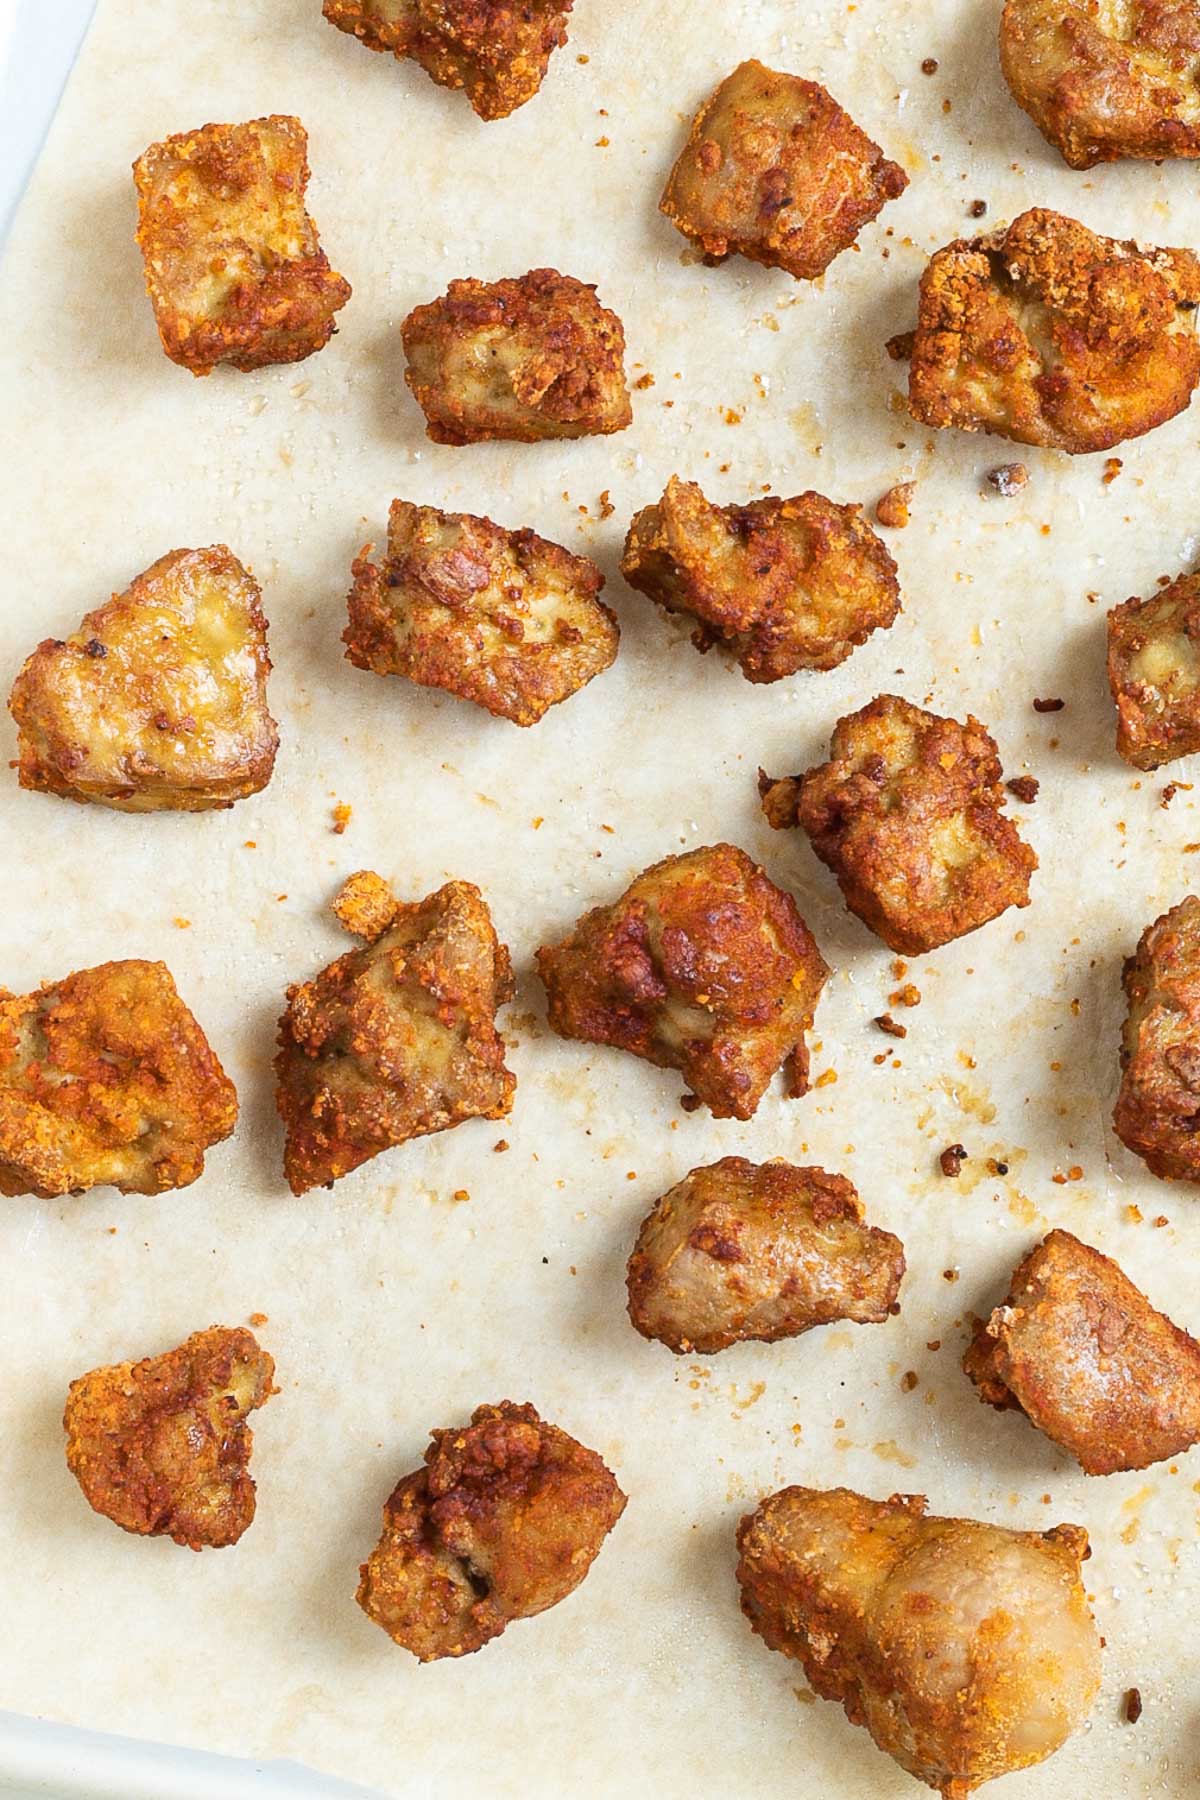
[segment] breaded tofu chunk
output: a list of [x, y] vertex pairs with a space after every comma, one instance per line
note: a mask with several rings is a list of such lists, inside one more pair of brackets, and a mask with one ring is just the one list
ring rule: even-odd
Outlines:
[[67, 1462], [92, 1508], [132, 1534], [166, 1536], [194, 1550], [235, 1544], [255, 1517], [255, 1484], [247, 1470], [254, 1437], [245, 1420], [274, 1394], [274, 1363], [248, 1330], [214, 1326], [191, 1335], [182, 1346], [157, 1357], [95, 1369], [71, 1383], [64, 1418]]
[[473, 1653], [501, 1634], [512, 1621], [537, 1615], [567, 1597], [583, 1580], [627, 1500], [600, 1456], [540, 1417], [533, 1405], [507, 1402], [477, 1407], [467, 1428], [434, 1430], [423, 1468], [401, 1478], [385, 1505], [383, 1537], [362, 1568], [357, 1603], [393, 1640], [423, 1662]]
[[397, 902], [380, 877], [364, 871], [350, 878], [334, 906], [341, 922], [368, 942], [334, 961], [311, 981], [292, 985], [279, 1029], [277, 1106], [286, 1129], [284, 1171], [294, 1194], [333, 1182], [390, 1147], [455, 1126], [471, 1117], [500, 1118], [509, 1112], [516, 1079], [504, 1065], [504, 1044], [495, 1026], [495, 1013], [514, 993], [509, 954], [497, 938], [485, 900], [473, 884], [454, 880], [415, 905]]
[[279, 734], [267, 706], [266, 683], [271, 666], [259, 586], [227, 546], [173, 551], [156, 562], [120, 594], [86, 616], [69, 640], [46, 639], [26, 661], [10, 693], [9, 708], [18, 726], [20, 786], [126, 811], [199, 811], [226, 807], [266, 786], [273, 771]]
[[1121, 1046], [1122, 1079], [1113, 1119], [1116, 1135], [1159, 1177], [1200, 1182], [1200, 899], [1191, 894], [1145, 929], [1133, 957], [1125, 963], [1123, 983], [1129, 1006]]
[[334, 332], [334, 316], [350, 297], [350, 285], [330, 267], [304, 203], [309, 173], [306, 130], [294, 116], [275, 115], [238, 125], [210, 124], [150, 146], [133, 166], [139, 202], [138, 242], [143, 253], [146, 283], [166, 356], [201, 377], [225, 362], [242, 371], [302, 360], [323, 347]]
[[1200, 294], [1200, 263], [1190, 250], [1148, 248], [1099, 236], [1075, 220], [1041, 208], [1025, 212], [1005, 230], [948, 245], [934, 255], [921, 278], [918, 323], [912, 341], [908, 406], [920, 424], [978, 430], [1075, 454], [1105, 450], [1160, 426], [1187, 407], [1200, 372], [1195, 313]]
[[1114, 159], [1194, 158], [1200, 155], [1200, 10], [1192, 0], [1007, 0], [1000, 24], [1000, 58], [1013, 97], [1072, 168], [1083, 170]]
[[460, 445], [496, 438], [523, 442], [613, 433], [629, 427], [633, 417], [624, 368], [625, 338], [620, 318], [600, 304], [593, 287], [552, 269], [536, 269], [519, 278], [486, 283], [473, 279], [453, 280], [444, 296], [411, 312], [401, 326], [408, 386], [427, 417], [427, 436], [437, 444]]
[[698, 485], [672, 476], [660, 501], [638, 512], [629, 527], [621, 569], [625, 580], [669, 612], [689, 614], [699, 621], [692, 640], [702, 652], [719, 642], [733, 653], [748, 680], [758, 683], [777, 681], [803, 669], [826, 670], [837, 666], [876, 629], [890, 627], [901, 608], [895, 562], [856, 506], [838, 504], [811, 490], [789, 500], [769, 495], [742, 506], [719, 507], [707, 500]]
[[950, 1800], [964, 1800], [980, 1784], [1038, 1763], [1058, 1750], [1088, 1716], [1100, 1686], [1102, 1644], [1079, 1573], [1089, 1550], [1086, 1530], [1066, 1523], [1043, 1532], [1018, 1531], [968, 1519], [927, 1516], [924, 1496], [896, 1495], [881, 1503], [843, 1488], [825, 1491], [793, 1486], [772, 1495], [742, 1520], [737, 1533], [742, 1610], [769, 1647], [799, 1660], [816, 1695], [834, 1702], [906, 1771]]
[[687, 1086], [716, 1117], [751, 1118], [775, 1073], [786, 1064], [790, 1094], [806, 1092], [809, 1056], [805, 1038], [829, 970], [791, 896], [773, 884], [743, 851], [725, 843], [666, 858], [642, 873], [615, 904], [587, 912], [563, 942], [537, 951], [537, 968], [547, 991], [550, 1025], [562, 1036], [624, 1049], [661, 1067], [679, 1069]]
[[438, 86], [463, 91], [477, 115], [486, 121], [506, 117], [538, 93], [553, 52], [568, 42], [566, 24], [574, 0], [324, 0], [323, 16], [341, 30], [355, 35], [367, 48], [415, 60]]
[[679, 1354], [712, 1355], [743, 1339], [774, 1343], [837, 1320], [880, 1324], [898, 1310], [897, 1297], [905, 1266], [902, 1244], [891, 1233], [866, 1225], [863, 1206], [853, 1185], [842, 1176], [779, 1161], [758, 1165], [733, 1155], [693, 1171], [659, 1199], [641, 1227], [627, 1270], [628, 1313], [636, 1331]]
[[1184, 575], [1146, 599], [1132, 598], [1107, 613], [1108, 679], [1118, 713], [1117, 750], [1135, 768], [1148, 772], [1172, 760], [1200, 750], [1200, 575]]
[[593, 563], [526, 529], [509, 531], [488, 519], [395, 500], [390, 507], [387, 552], [381, 564], [371, 562], [369, 544], [353, 565], [354, 583], [349, 596], [349, 625], [343, 635], [348, 660], [357, 667], [445, 690], [522, 726], [535, 725], [550, 707], [568, 698], [614, 662], [620, 633], [614, 613], [598, 599], [605, 577]]
[[0, 992], [0, 1193], [51, 1198], [109, 1184], [123, 1192], [153, 1194], [189, 1185], [203, 1173], [205, 1150], [231, 1135], [237, 1119], [237, 1093], [163, 963], [126, 959], [79, 971], [23, 997]]
[[1017, 1409], [1092, 1475], [1139, 1469], [1182, 1453], [1200, 1439], [1200, 1345], [1157, 1309], [1110, 1258], [1063, 1230], [1054, 1230], [1016, 1266], [1006, 1299], [978, 1327], [962, 1363], [984, 1401], [998, 1409]]
[[908, 178], [856, 124], [821, 85], [749, 60], [739, 65], [712, 94], [694, 118], [687, 143], [671, 173], [659, 206], [677, 229], [715, 259], [735, 252], [764, 265], [782, 268], [797, 279], [815, 279], [908, 184]]
[[1011, 907], [1029, 904], [1029, 880], [1038, 860], [1001, 809], [1005, 804], [997, 746], [984, 727], [970, 715], [965, 723], [928, 712], [901, 698], [885, 694], [837, 723], [831, 738], [831, 760], [795, 778], [774, 779], [760, 772], [759, 785], [767, 820], [777, 829], [799, 824], [809, 836], [816, 854], [835, 874], [847, 906], [893, 950], [905, 956], [924, 953], [976, 929]]

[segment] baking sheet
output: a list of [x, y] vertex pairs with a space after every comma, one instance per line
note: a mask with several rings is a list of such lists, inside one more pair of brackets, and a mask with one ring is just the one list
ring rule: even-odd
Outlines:
[[[995, 64], [993, 0], [836, 4], [582, 0], [540, 98], [503, 124], [480, 125], [462, 101], [324, 25], [317, 0], [213, 0], [203, 8], [101, 0], [0, 275], [3, 415], [9, 425], [0, 664], [5, 673], [170, 547], [227, 541], [263, 582], [284, 747], [270, 788], [223, 815], [139, 819], [0, 788], [0, 854], [8, 874], [0, 980], [15, 990], [113, 956], [164, 957], [239, 1086], [242, 1123], [193, 1188], [160, 1197], [5, 1201], [0, 1209], [0, 1705], [64, 1721], [257, 1757], [286, 1756], [397, 1795], [704, 1794], [902, 1797], [917, 1788], [751, 1634], [737, 1611], [732, 1528], [760, 1495], [788, 1481], [925, 1492], [933, 1508], [1034, 1528], [1076, 1519], [1094, 1534], [1089, 1577], [1108, 1651], [1093, 1724], [1052, 1761], [1004, 1784], [1012, 1800], [1087, 1790], [1184, 1796], [1199, 1785], [1195, 1632], [1199, 1457], [1091, 1482], [1020, 1419], [985, 1412], [957, 1366], [969, 1314], [998, 1300], [1015, 1260], [1053, 1223], [1104, 1248], [1182, 1324], [1198, 1323], [1196, 1197], [1153, 1181], [1111, 1136], [1122, 961], [1144, 923], [1188, 890], [1200, 833], [1197, 797], [1118, 763], [1103, 675], [1103, 610], [1195, 561], [1198, 411], [1129, 447], [1110, 486], [1100, 457], [1076, 459], [913, 426], [882, 341], [911, 323], [920, 266], [984, 198], [992, 224], [1043, 201], [1114, 234], [1200, 244], [1200, 201], [1189, 165], [1066, 171], [1008, 98]], [[415, 898], [454, 875], [482, 885], [521, 977], [507, 1020], [519, 1090], [511, 1122], [475, 1123], [380, 1158], [327, 1192], [293, 1199], [283, 1187], [269, 1063], [283, 988], [342, 949], [326, 905], [343, 875], [366, 865]], [[772, 1093], [748, 1125], [683, 1114], [675, 1075], [547, 1035], [531, 952], [662, 854], [723, 837], [742, 845], [794, 890], [834, 972], [818, 1015], [814, 1072], [838, 1075], [799, 1104]], [[791, 772], [820, 758], [836, 717], [887, 689], [990, 723], [1011, 774], [1035, 772], [1043, 791], [1021, 819], [1042, 860], [1031, 907], [913, 965], [922, 1000], [899, 1044], [870, 1027], [896, 985], [886, 950], [851, 918], [800, 837], [770, 834], [757, 809], [755, 768]], [[352, 1590], [392, 1481], [419, 1461], [429, 1429], [500, 1397], [525, 1398], [606, 1456], [631, 1502], [585, 1584], [568, 1602], [467, 1661], [419, 1668], [356, 1609]], [[430, 692], [353, 671], [339, 655], [349, 561], [399, 495], [534, 527], [601, 561], [625, 633], [617, 666], [529, 733]], [[162, 358], [141, 284], [129, 163], [148, 142], [178, 129], [275, 111], [296, 111], [311, 131], [311, 205], [332, 261], [355, 286], [330, 348], [301, 366], [195, 381]], [[733, 1152], [817, 1161], [854, 1179], [874, 1221], [902, 1235], [911, 1267], [898, 1320], [690, 1361], [639, 1340], [624, 1319], [623, 1263], [653, 1198], [694, 1165]], [[625, 523], [678, 470], [724, 501], [771, 489], [870, 501], [899, 478], [919, 481], [909, 529], [892, 534], [907, 610], [838, 671], [754, 689], [715, 655], [703, 659], [615, 574]], [[909, 192], [813, 287], [739, 262], [707, 271], [655, 210], [687, 117], [734, 61], [748, 54], [824, 81], [913, 177]], [[124, 1535], [88, 1511], [62, 1460], [61, 1401], [74, 1374], [259, 1312], [283, 1392], [255, 1421], [259, 1517], [236, 1550], [198, 1555]], [[623, 437], [562, 445], [433, 448], [403, 385], [398, 321], [457, 275], [503, 276], [548, 263], [592, 281], [626, 321], [633, 377], [654, 374]], [[984, 470], [1017, 454], [1033, 477], [1015, 501], [980, 490]], [[957, 1184], [937, 1175], [936, 1151], [961, 1139], [974, 1161]], [[1136, 1728], [1120, 1718], [1129, 1685], [1146, 1703]], [[1033, 696], [1063, 696], [1062, 713], [1034, 715]]]

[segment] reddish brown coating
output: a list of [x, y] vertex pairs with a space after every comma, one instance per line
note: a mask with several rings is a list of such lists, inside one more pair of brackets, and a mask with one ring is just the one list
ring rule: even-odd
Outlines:
[[661, 210], [686, 237], [700, 244], [711, 258], [737, 253], [768, 266], [780, 267], [798, 279], [815, 279], [908, 184], [908, 178], [856, 124], [821, 85], [749, 60], [741, 64], [724, 80], [696, 114], [687, 143], [673, 169], [661, 201]]
[[1132, 598], [1112, 609], [1107, 616], [1109, 685], [1118, 711], [1117, 750], [1133, 766], [1145, 772], [1200, 749], [1200, 575], [1183, 575], [1146, 599]]
[[1153, 1173], [1164, 1178], [1200, 1181], [1200, 898], [1188, 896], [1144, 930], [1135, 955], [1125, 963], [1123, 981], [1129, 1008], [1121, 1044], [1122, 1079], [1113, 1119], [1115, 1131], [1125, 1145], [1144, 1160]]
[[621, 320], [598, 301], [594, 287], [551, 269], [538, 269], [518, 278], [486, 283], [471, 279], [452, 281], [443, 297], [413, 310], [401, 325], [407, 384], [427, 417], [427, 435], [435, 442], [452, 446], [498, 438], [524, 442], [618, 432], [631, 424], [632, 412], [624, 370], [625, 339]]
[[831, 739], [831, 761], [794, 778], [774, 779], [759, 773], [764, 812], [775, 829], [801, 824], [821, 860], [834, 871], [848, 907], [899, 954], [918, 955], [974, 930], [1012, 906], [1028, 905], [1029, 878], [1038, 861], [1002, 810], [1005, 800], [997, 747], [983, 726], [970, 715], [965, 724], [924, 710], [897, 696], [883, 695], [837, 723]]
[[247, 1330], [214, 1326], [190, 1336], [182, 1346], [157, 1357], [98, 1368], [71, 1383], [64, 1417], [67, 1463], [92, 1507], [127, 1531], [141, 1535], [166, 1535], [192, 1550], [235, 1544], [255, 1517], [255, 1485], [247, 1469], [254, 1439], [245, 1418], [273, 1395], [274, 1362]]
[[560, 1602], [580, 1585], [627, 1500], [599, 1455], [541, 1418], [533, 1406], [505, 1402], [477, 1407], [467, 1428], [434, 1430], [423, 1468], [401, 1479], [384, 1506], [384, 1534], [362, 1569], [357, 1603], [392, 1639], [424, 1662], [470, 1654], [501, 1634], [512, 1620], [531, 1617]]
[[667, 858], [643, 872], [615, 904], [585, 913], [565, 942], [537, 951], [537, 965], [548, 995], [550, 1025], [562, 1036], [622, 1048], [659, 1066], [679, 1069], [686, 1084], [717, 1117], [751, 1118], [776, 1070], [788, 1064], [790, 1092], [801, 1095], [807, 1088], [808, 1052], [805, 1040], [828, 969], [792, 898], [773, 884], [740, 848], [720, 844]]

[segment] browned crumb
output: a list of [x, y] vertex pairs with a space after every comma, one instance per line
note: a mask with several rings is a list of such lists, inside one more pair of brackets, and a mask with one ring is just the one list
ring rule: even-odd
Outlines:
[[1054, 713], [1063, 710], [1066, 703], [1062, 698], [1052, 697], [1050, 698], [1035, 698], [1032, 702], [1033, 710], [1040, 714]]
[[917, 486], [913, 480], [890, 487], [877, 501], [875, 507], [875, 517], [880, 524], [888, 528], [901, 529], [907, 526], [910, 521], [910, 503]]
[[922, 998], [920, 990], [913, 984], [909, 983], [889, 994], [889, 1002], [894, 1005], [898, 1004], [908, 1008], [913, 1008], [920, 1004]]
[[1114, 457], [1106, 458], [1102, 479], [1103, 484], [1107, 486], [1112, 484], [1118, 477], [1123, 467], [1123, 463], [1121, 459]]
[[985, 216], [988, 210], [987, 202], [982, 199], [975, 199], [971, 203], [968, 209], [969, 216], [976, 219]]
[[344, 834], [352, 816], [352, 807], [348, 803], [338, 802], [332, 810], [332, 831], [337, 835]]
[[1040, 790], [1040, 785], [1037, 779], [1029, 774], [1009, 779], [1005, 784], [1008, 791], [1025, 803], [1032, 804], [1036, 799]]
[[938, 71], [939, 64], [936, 58], [928, 57], [921, 62], [921, 72], [930, 77]]
[[939, 1159], [939, 1164], [942, 1174], [949, 1178], [955, 1178], [960, 1174], [968, 1154], [964, 1146], [959, 1142], [944, 1149], [941, 1153]]
[[1131, 1687], [1126, 1691], [1124, 1703], [1125, 1716], [1128, 1723], [1133, 1724], [1137, 1723], [1143, 1713], [1143, 1703], [1140, 1691], [1137, 1687]]
[[914, 1370], [908, 1370], [903, 1376], [900, 1384], [903, 1391], [907, 1393], [914, 1391], [919, 1384], [919, 1376]]
[[1023, 463], [1010, 463], [994, 467], [987, 472], [986, 479], [989, 485], [1003, 497], [1013, 497], [1027, 486], [1029, 481], [1029, 471]]
[[875, 1017], [874, 1022], [878, 1029], [888, 1035], [897, 1038], [905, 1038], [907, 1034], [907, 1027], [895, 1020], [889, 1012]]

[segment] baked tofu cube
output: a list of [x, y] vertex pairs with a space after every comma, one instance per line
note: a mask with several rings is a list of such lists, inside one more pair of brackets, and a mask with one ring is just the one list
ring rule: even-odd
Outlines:
[[774, 828], [801, 824], [819, 858], [835, 873], [847, 906], [897, 953], [916, 956], [973, 931], [1011, 907], [1028, 905], [1029, 878], [1038, 861], [1001, 810], [1005, 803], [997, 747], [983, 726], [969, 715], [966, 724], [922, 710], [901, 698], [885, 694], [837, 723], [832, 736], [830, 761], [793, 779], [775, 780], [759, 773], [764, 812]]
[[722, 82], [695, 116], [687, 143], [671, 173], [659, 206], [679, 231], [715, 259], [735, 253], [806, 280], [816, 279], [888, 202], [904, 192], [909, 179], [856, 124], [821, 85], [747, 60]]
[[805, 1041], [828, 970], [792, 898], [773, 884], [740, 848], [720, 844], [664, 859], [641, 874], [615, 904], [586, 913], [563, 943], [537, 951], [537, 966], [548, 995], [550, 1025], [562, 1036], [624, 1049], [661, 1067], [679, 1069], [689, 1090], [718, 1117], [751, 1118], [777, 1070], [787, 1064], [790, 1093], [800, 1095], [807, 1089], [808, 1051]]
[[237, 1116], [237, 1095], [193, 1015], [180, 999], [169, 971], [159, 962], [127, 960], [80, 971], [22, 997], [0, 993], [0, 1193], [51, 1198], [108, 1184], [123, 1192], [153, 1194], [191, 1184], [203, 1171], [205, 1150], [232, 1134]]
[[1144, 930], [1135, 955], [1125, 963], [1123, 983], [1129, 1007], [1121, 1044], [1122, 1079], [1113, 1119], [1116, 1135], [1159, 1177], [1200, 1182], [1200, 898], [1190, 895]]
[[473, 1653], [501, 1634], [512, 1621], [535, 1616], [567, 1597], [583, 1581], [627, 1500], [600, 1456], [540, 1417], [533, 1405], [507, 1402], [477, 1407], [467, 1428], [434, 1430], [423, 1468], [402, 1478], [385, 1504], [383, 1536], [363, 1567], [356, 1599], [368, 1616], [422, 1663]]
[[417, 904], [385, 903], [382, 878], [363, 871], [349, 881], [334, 905], [339, 919], [368, 942], [330, 964], [313, 980], [290, 987], [279, 1033], [277, 1106], [286, 1128], [285, 1173], [294, 1194], [333, 1182], [389, 1148], [477, 1117], [497, 1119], [509, 1112], [516, 1079], [504, 1065], [504, 1045], [495, 1026], [495, 1011], [513, 995], [509, 953], [497, 939], [484, 898], [472, 884], [454, 880]]
[[245, 1420], [274, 1394], [274, 1363], [248, 1330], [214, 1326], [192, 1335], [180, 1347], [157, 1357], [95, 1369], [71, 1383], [64, 1418], [67, 1462], [92, 1508], [132, 1534], [164, 1536], [194, 1550], [235, 1544], [255, 1517], [255, 1484], [247, 1470], [254, 1437]]
[[522, 726], [535, 725], [550, 707], [570, 697], [616, 659], [619, 636], [616, 616], [597, 598], [605, 580], [597, 566], [527, 529], [508, 531], [486, 518], [445, 512], [396, 499], [390, 508], [387, 553], [380, 565], [370, 561], [370, 545], [354, 563], [345, 655], [356, 666], [383, 675], [399, 675], [425, 686], [441, 688]]
[[1200, 296], [1200, 262], [1189, 250], [1149, 248], [1098, 236], [1070, 217], [1036, 208], [1021, 215], [1005, 230], [948, 245], [934, 255], [921, 278], [918, 323], [912, 338], [909, 401], [912, 416], [924, 425], [979, 430], [1076, 454], [1105, 450], [1162, 425], [1187, 407], [1200, 372], [1194, 313]]
[[105, 605], [86, 615], [79, 630], [66, 640], [46, 639], [24, 663], [8, 703], [18, 728], [20, 786], [125, 811], [199, 811], [226, 807], [266, 786], [273, 771], [279, 736], [265, 698], [270, 662], [259, 585], [224, 545], [202, 550], [178, 550], [163, 557]]
[[741, 506], [719, 507], [708, 501], [697, 484], [672, 477], [660, 502], [637, 513], [629, 529], [621, 569], [626, 581], [670, 612], [690, 614], [698, 621], [692, 640], [702, 652], [717, 642], [731, 650], [748, 681], [773, 682], [805, 669], [824, 670], [836, 667], [875, 630], [891, 626], [901, 607], [894, 560], [855, 506], [839, 505], [812, 491], [784, 501], [772, 495]]
[[331, 269], [304, 204], [309, 173], [306, 130], [294, 116], [276, 115], [239, 125], [209, 125], [150, 146], [133, 166], [139, 202], [138, 240], [144, 259], [146, 283], [166, 356], [201, 377], [225, 362], [242, 371], [302, 360], [325, 345], [335, 329], [334, 316], [350, 297], [350, 285]]
[[401, 326], [408, 386], [427, 417], [427, 436], [435, 442], [454, 446], [497, 438], [523, 442], [615, 433], [631, 424], [632, 412], [624, 369], [625, 339], [621, 320], [598, 302], [594, 287], [551, 269], [537, 269], [521, 277], [485, 283], [472, 279], [452, 281], [444, 296], [411, 312]]
[[1200, 14], [1194, 0], [1133, 0], [1125, 6], [1097, 5], [1095, 0], [1007, 0], [1000, 26], [1000, 60], [1013, 97], [1072, 168], [1083, 170], [1114, 159], [1196, 158], [1200, 153]]
[[568, 42], [566, 23], [574, 0], [447, 0], [324, 0], [323, 16], [340, 29], [356, 36], [367, 48], [415, 60], [439, 86], [464, 91], [474, 111], [484, 120], [504, 118], [532, 98], [539, 90], [553, 52]]
[[1147, 599], [1132, 598], [1111, 610], [1107, 617], [1109, 683], [1118, 712], [1117, 747], [1119, 754], [1137, 769], [1148, 771], [1200, 749], [1200, 577], [1186, 574]]

